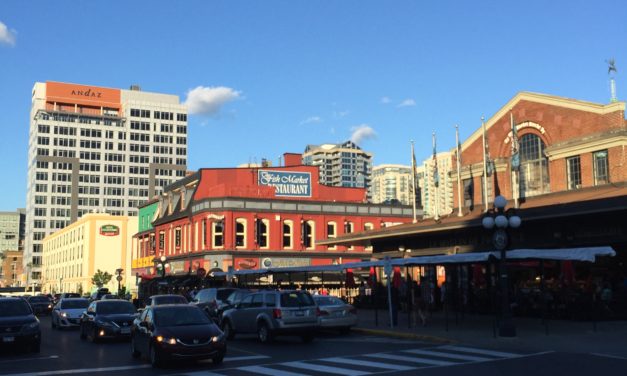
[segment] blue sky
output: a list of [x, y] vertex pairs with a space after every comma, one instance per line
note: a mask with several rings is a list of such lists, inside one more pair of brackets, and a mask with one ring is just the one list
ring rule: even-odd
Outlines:
[[342, 142], [356, 136], [362, 148], [374, 153], [374, 163], [410, 163], [409, 140], [415, 139], [417, 160], [427, 158], [431, 152], [431, 133], [436, 130], [439, 150], [454, 147], [454, 125], [459, 123], [462, 139], [479, 127], [482, 114], [489, 118], [519, 91], [532, 91], [603, 103], [610, 101], [606, 59], [615, 57], [618, 70], [617, 81], [619, 99], [627, 98], [627, 4], [621, 1], [246, 1], [35, 1], [5, 0], [0, 3], [0, 125], [4, 134], [0, 141], [0, 167], [3, 182], [0, 197], [0, 211], [25, 206], [30, 95], [34, 82], [50, 80], [122, 88], [138, 83], [144, 91], [178, 94], [183, 102], [196, 87], [201, 103], [189, 120], [189, 168], [226, 167], [267, 158], [277, 162], [282, 152], [302, 152], [307, 144]]

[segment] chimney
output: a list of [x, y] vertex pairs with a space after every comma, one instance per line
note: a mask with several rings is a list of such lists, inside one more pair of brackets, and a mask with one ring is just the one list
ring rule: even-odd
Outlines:
[[298, 153], [285, 153], [284, 152], [283, 157], [284, 162], [283, 163], [285, 167], [294, 166], [299, 166], [303, 164], [302, 161], [302, 154]]

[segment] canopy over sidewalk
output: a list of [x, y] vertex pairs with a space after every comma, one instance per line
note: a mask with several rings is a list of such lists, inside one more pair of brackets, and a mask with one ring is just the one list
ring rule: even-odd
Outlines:
[[[508, 260], [563, 260], [593, 262], [600, 256], [615, 256], [616, 253], [611, 246], [598, 247], [571, 248], [557, 249], [519, 249], [507, 251], [506, 256]], [[478, 252], [447, 255], [428, 256], [392, 259], [390, 261], [391, 266], [413, 266], [481, 263], [487, 262], [491, 259], [500, 259], [500, 252], [496, 251], [489, 252]], [[233, 271], [231, 275], [238, 276], [283, 273], [310, 272], [341, 272], [346, 269], [356, 269], [374, 267], [382, 267], [386, 264], [384, 260], [329, 265], [275, 268]], [[209, 275], [217, 277], [228, 276], [229, 272], [214, 272]]]

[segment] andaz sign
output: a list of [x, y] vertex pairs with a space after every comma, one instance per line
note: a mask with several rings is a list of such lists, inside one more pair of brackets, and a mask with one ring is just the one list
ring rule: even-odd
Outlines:
[[88, 97], [95, 98], [101, 98], [102, 96], [102, 92], [92, 91], [91, 87], [90, 89], [84, 90], [78, 90], [74, 89], [71, 91], [71, 95]]

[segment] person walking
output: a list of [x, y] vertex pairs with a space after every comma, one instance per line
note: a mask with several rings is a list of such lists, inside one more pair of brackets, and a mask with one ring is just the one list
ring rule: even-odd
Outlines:
[[412, 299], [413, 299], [412, 304], [413, 311], [412, 312], [412, 322], [413, 326], [417, 326], [417, 319], [420, 318], [422, 326], [426, 326], [427, 322], [426, 310], [427, 306], [426, 302], [423, 297], [422, 290], [419, 286], [414, 286], [413, 290]]

